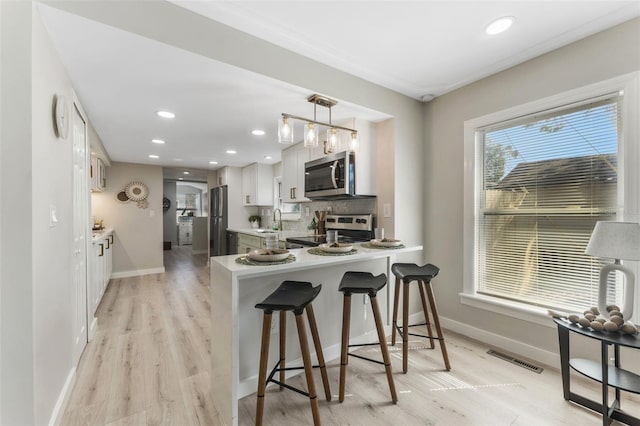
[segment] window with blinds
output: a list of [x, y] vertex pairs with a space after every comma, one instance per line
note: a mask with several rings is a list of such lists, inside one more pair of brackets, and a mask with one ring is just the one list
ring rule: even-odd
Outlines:
[[[583, 253], [597, 220], [614, 220], [618, 207], [618, 136], [620, 123], [619, 108], [620, 96], [616, 94], [550, 112], [527, 116], [479, 129], [477, 134], [482, 157], [482, 171], [476, 198], [476, 261], [477, 293], [565, 311], [581, 311], [596, 304], [600, 261]], [[609, 300], [618, 300], [616, 286], [611, 284]]]

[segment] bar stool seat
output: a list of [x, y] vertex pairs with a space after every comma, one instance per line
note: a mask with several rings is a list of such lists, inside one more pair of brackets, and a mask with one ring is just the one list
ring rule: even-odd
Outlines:
[[[391, 344], [395, 346], [396, 340], [396, 330], [402, 334], [403, 348], [403, 372], [406, 373], [408, 369], [408, 335], [420, 337], [428, 338], [430, 343], [430, 349], [434, 348], [434, 339], [438, 340], [439, 342], [446, 370], [450, 370], [450, 364], [442, 330], [440, 325], [439, 318], [431, 284], [431, 280], [438, 275], [440, 271], [438, 267], [432, 264], [428, 264], [421, 266], [410, 263], [394, 263], [391, 269], [396, 278], [395, 283], [393, 315], [392, 334], [392, 339]], [[422, 306], [425, 319], [425, 323], [414, 324], [410, 325], [408, 320], [409, 302], [409, 286], [411, 282], [417, 282], [420, 293]], [[397, 324], [398, 307], [400, 292], [400, 280], [403, 284], [403, 314], [402, 331]], [[424, 335], [411, 333], [408, 332], [409, 327], [419, 326], [426, 325], [428, 334]], [[437, 335], [434, 337], [431, 327], [426, 297], [427, 297], [431, 308], [431, 313], [436, 330]]]
[[[390, 358], [383, 329], [381, 317], [376, 295], [378, 291], [386, 285], [387, 279], [386, 275], [382, 274], [375, 276], [368, 272], [355, 272], [349, 271], [344, 274], [339, 287], [339, 291], [343, 292], [344, 296], [343, 301], [343, 318], [341, 352], [340, 379], [339, 401], [344, 402], [346, 379], [346, 367], [348, 364], [348, 357], [353, 356], [365, 360], [384, 365], [393, 403], [397, 403], [397, 396], [391, 369]], [[362, 344], [349, 344], [351, 300], [351, 294], [368, 294], [370, 299], [378, 337], [378, 343]], [[362, 356], [348, 351], [350, 347], [365, 346], [380, 345], [382, 354], [383, 362]]]
[[[321, 291], [321, 285], [314, 287], [310, 282], [285, 281], [262, 302], [255, 305], [255, 308], [264, 310], [257, 397], [256, 418], [256, 425], [262, 425], [264, 408], [264, 397], [267, 382], [277, 383], [281, 389], [286, 388], [309, 397], [314, 425], [321, 425], [315, 386], [312, 371], [316, 367], [320, 368], [327, 402], [331, 400], [331, 394], [321, 345], [318, 333], [315, 317], [311, 303]], [[298, 334], [303, 361], [303, 366], [285, 368], [286, 338], [286, 311], [293, 311], [296, 321]], [[280, 359], [267, 378], [266, 374], [267, 368], [272, 317], [274, 311], [280, 311]], [[285, 372], [297, 369], [304, 369], [307, 383], [307, 392], [286, 384], [285, 379]], [[318, 362], [317, 366], [312, 365], [307, 338], [306, 328], [301, 315], [306, 311]], [[279, 381], [273, 378], [276, 372], [279, 372]]]

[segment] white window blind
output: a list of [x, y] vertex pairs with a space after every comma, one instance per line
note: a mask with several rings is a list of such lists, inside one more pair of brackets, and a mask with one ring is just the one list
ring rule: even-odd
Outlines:
[[[482, 159], [482, 171], [476, 198], [476, 289], [478, 293], [540, 306], [570, 311], [581, 311], [596, 304], [600, 261], [583, 253], [597, 220], [613, 220], [619, 205], [617, 201], [619, 112], [620, 95], [617, 94], [558, 110], [519, 118], [478, 130]], [[609, 300], [620, 300], [613, 281]]]

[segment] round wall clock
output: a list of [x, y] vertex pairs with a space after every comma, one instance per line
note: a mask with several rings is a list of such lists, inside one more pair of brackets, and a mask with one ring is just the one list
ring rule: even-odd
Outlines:
[[68, 103], [64, 95], [55, 95], [54, 114], [54, 125], [56, 134], [59, 138], [64, 139], [67, 137], [69, 128], [69, 108]]

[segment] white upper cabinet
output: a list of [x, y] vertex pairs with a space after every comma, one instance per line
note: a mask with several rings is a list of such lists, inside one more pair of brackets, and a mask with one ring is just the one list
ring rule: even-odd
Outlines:
[[91, 180], [91, 190], [101, 192], [106, 189], [106, 168], [104, 162], [98, 156], [92, 155], [91, 158], [90, 176]]
[[305, 167], [305, 163], [310, 160], [309, 150], [300, 143], [282, 151], [282, 188], [281, 197], [283, 202], [288, 203], [306, 202], [311, 201], [304, 196], [304, 185], [305, 181], [304, 177]]
[[217, 173], [216, 186], [221, 186], [228, 185], [228, 169], [229, 168], [225, 167], [224, 168], [217, 170]]
[[242, 168], [242, 204], [245, 206], [269, 206], [273, 205], [273, 169], [271, 165], [255, 163]]

